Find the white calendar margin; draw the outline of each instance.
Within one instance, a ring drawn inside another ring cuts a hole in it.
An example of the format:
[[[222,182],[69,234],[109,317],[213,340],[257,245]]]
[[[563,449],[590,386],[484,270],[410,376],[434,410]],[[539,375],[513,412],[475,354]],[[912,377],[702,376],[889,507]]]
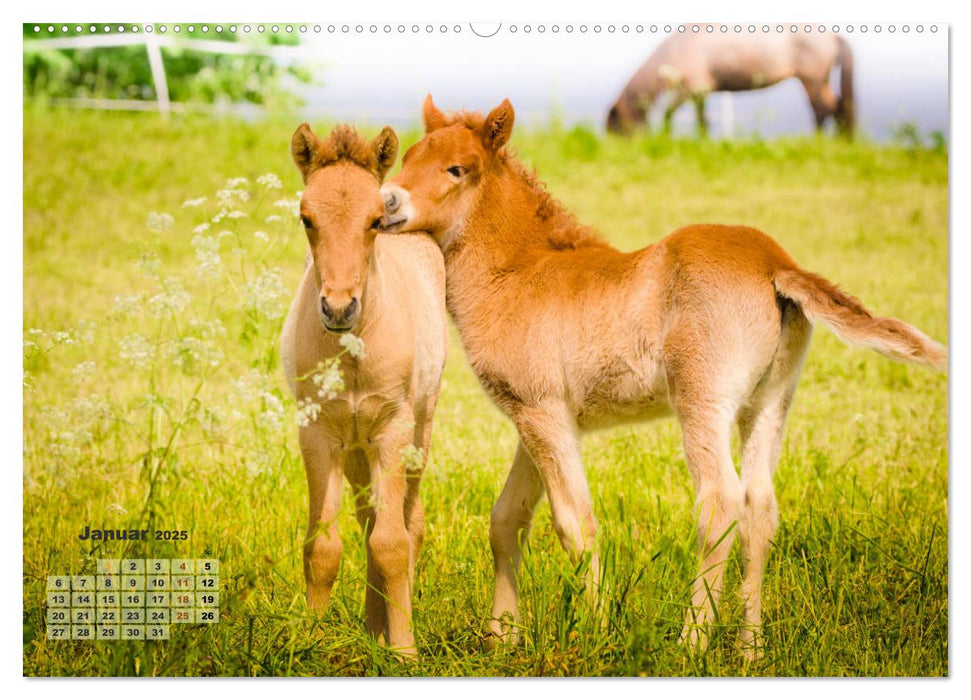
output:
[[[19,115],[9,106],[3,113],[4,162],[2,185],[8,221],[0,281],[6,302],[0,305],[5,339],[0,345],[0,384],[5,420],[0,432],[5,458],[21,466],[2,470],[9,482],[4,493],[15,494],[22,511],[22,409],[21,344],[23,285],[23,241],[10,222],[22,222],[22,145],[22,60],[19,24],[28,21],[119,21],[132,22],[297,21],[548,21],[742,21],[777,18],[790,14],[771,1],[695,2],[684,12],[682,3],[655,4],[602,0],[583,3],[547,2],[533,8],[520,0],[497,0],[476,4],[442,0],[406,3],[390,0],[346,4],[341,7],[282,0],[260,7],[260,18],[250,11],[216,12],[198,1],[168,0],[157,9],[121,1],[81,3],[51,0],[42,4],[13,3],[17,14],[3,8],[3,94],[16,96]],[[971,289],[969,285],[971,221],[965,202],[952,195],[971,186],[967,175],[971,153],[962,133],[954,134],[953,124],[971,122],[971,87],[966,76],[971,74],[971,23],[959,23],[950,1],[934,0],[911,2],[888,0],[864,9],[841,0],[815,0],[811,13],[801,6],[788,19],[834,22],[949,22],[952,76],[965,76],[961,84],[951,80],[950,265],[958,274],[950,277],[950,426],[971,424],[968,404],[971,388],[967,366]],[[33,700],[48,698],[79,700],[104,697],[103,680],[67,679],[54,682],[22,678],[22,576],[6,575],[1,585],[7,605],[2,608],[2,677],[30,684],[17,688]],[[911,681],[878,680],[879,688],[849,688],[847,681],[769,681],[705,680],[705,693],[722,698],[773,696],[782,691],[797,700],[836,690],[856,692],[877,690],[883,698],[908,697],[921,690]],[[491,699],[498,692],[538,690],[533,679],[519,681],[447,680],[361,682],[350,692],[379,695],[400,691],[450,699],[460,692],[464,700]],[[962,597],[950,596],[950,681],[932,681],[935,698],[967,696],[971,665],[965,641],[969,617]],[[968,580],[968,559],[952,543],[968,541],[968,517],[963,515],[971,495],[965,470],[950,468],[949,567],[952,591]],[[545,681],[566,698],[609,690],[613,694],[635,697],[688,690],[692,695],[702,688],[675,678],[646,681],[602,680]],[[138,680],[110,679],[117,690],[136,689],[142,699],[170,697],[173,682],[200,690],[213,681],[188,679],[148,683]],[[8,506],[0,516],[6,531],[4,554],[17,560],[22,575],[22,523],[16,508]],[[950,431],[951,465],[966,466],[971,456],[967,431]],[[252,690],[267,692],[266,680]],[[307,689],[291,686],[291,692],[304,693]],[[952,311],[965,308],[963,317]]]

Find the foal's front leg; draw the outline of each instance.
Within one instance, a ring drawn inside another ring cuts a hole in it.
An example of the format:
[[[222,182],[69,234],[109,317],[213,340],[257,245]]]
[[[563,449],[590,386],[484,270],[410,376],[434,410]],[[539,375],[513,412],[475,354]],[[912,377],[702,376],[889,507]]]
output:
[[[316,610],[323,610],[329,602],[333,585],[337,576],[343,547],[337,529],[337,520],[341,499],[342,474],[340,449],[317,424],[300,427],[299,442],[306,470],[309,490],[309,523],[307,536],[304,545],[304,571],[308,589],[307,597],[309,607]]]
[[[393,421],[382,434],[372,439],[369,459],[371,466],[371,489],[375,512],[374,526],[368,538],[369,563],[373,565],[385,596],[385,605],[387,625],[387,639],[389,646],[406,655],[414,655],[416,651],[411,624],[412,610],[411,597],[412,541],[406,526],[405,507],[407,488],[407,474],[402,459],[402,450],[412,441],[410,415]]]
[[[597,548],[597,521],[593,511],[592,501],[582,462],[578,430],[573,414],[565,404],[556,402],[546,405],[521,408],[516,415],[516,423],[522,442],[533,462],[547,492],[551,507],[554,527],[560,542],[575,564],[585,557],[589,557],[586,581],[586,596],[591,603],[596,602],[600,584],[599,558]]]

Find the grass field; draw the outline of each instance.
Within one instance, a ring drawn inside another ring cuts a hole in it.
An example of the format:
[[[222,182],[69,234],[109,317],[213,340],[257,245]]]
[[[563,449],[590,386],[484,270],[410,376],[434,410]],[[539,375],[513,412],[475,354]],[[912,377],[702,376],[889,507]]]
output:
[[[28,675],[605,675],[936,676],[948,674],[948,377],[842,345],[824,329],[816,332],[791,414],[776,479],[781,520],[764,581],[766,655],[748,664],[734,646],[741,617],[737,553],[729,564],[729,587],[711,649],[699,655],[676,643],[696,566],[691,488],[674,419],[593,434],[584,441],[584,456],[601,526],[607,596],[605,629],[598,628],[551,526],[548,506],[541,504],[522,572],[524,642],[492,654],[481,644],[493,584],[487,522],[516,447],[514,431],[476,384],[454,330],[423,488],[428,530],[414,588],[418,661],[403,661],[371,642],[363,628],[365,546],[346,495],[341,528],[346,551],[331,607],[319,620],[307,614],[300,553],[305,530],[306,484],[296,442],[296,412],[279,365],[276,337],[302,269],[305,241],[292,209],[300,181],[287,150],[295,119],[255,123],[27,109],[24,120],[24,673]],[[745,223],[773,235],[802,265],[840,283],[878,313],[904,318],[943,342],[948,336],[948,162],[946,153],[817,138],[735,142],[603,138],[588,130],[515,133],[512,143],[561,201],[627,251],[692,222]],[[45,637],[45,586],[48,573],[91,573],[96,558],[125,555],[221,559],[222,617],[218,626],[173,626],[170,641],[137,643],[49,641]],[[76,539],[83,527],[186,529],[187,542],[94,546]],[[405,147],[419,134],[402,133]]]

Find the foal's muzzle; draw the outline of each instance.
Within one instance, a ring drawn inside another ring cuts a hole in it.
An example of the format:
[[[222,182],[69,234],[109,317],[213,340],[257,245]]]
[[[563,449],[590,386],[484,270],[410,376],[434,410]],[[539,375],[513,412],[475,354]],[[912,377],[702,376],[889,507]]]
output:
[[[399,228],[412,218],[413,210],[410,200],[410,196],[407,191],[395,185],[388,183],[382,186],[381,191],[384,201],[384,209],[385,213],[383,225],[384,230],[392,230]]]
[[[342,307],[336,308],[331,305],[325,296],[321,294],[320,301],[320,314],[322,323],[327,331],[338,333],[346,332],[352,329],[358,320],[360,309],[360,303],[357,297],[351,297],[350,301]]]

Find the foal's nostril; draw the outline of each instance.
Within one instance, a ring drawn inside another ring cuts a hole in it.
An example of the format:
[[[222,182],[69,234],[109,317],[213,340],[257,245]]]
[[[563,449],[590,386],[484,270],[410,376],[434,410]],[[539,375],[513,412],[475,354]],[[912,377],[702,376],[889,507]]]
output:
[[[333,311],[327,301],[325,297],[321,296],[320,300],[321,312],[325,318],[329,320],[333,320]]]
[[[396,212],[400,205],[400,200],[396,194],[392,191],[388,191],[385,195],[384,201],[385,207],[387,213],[392,213]]]
[[[344,312],[344,319],[346,323],[351,323],[355,319],[359,309],[358,297],[353,297]]]

